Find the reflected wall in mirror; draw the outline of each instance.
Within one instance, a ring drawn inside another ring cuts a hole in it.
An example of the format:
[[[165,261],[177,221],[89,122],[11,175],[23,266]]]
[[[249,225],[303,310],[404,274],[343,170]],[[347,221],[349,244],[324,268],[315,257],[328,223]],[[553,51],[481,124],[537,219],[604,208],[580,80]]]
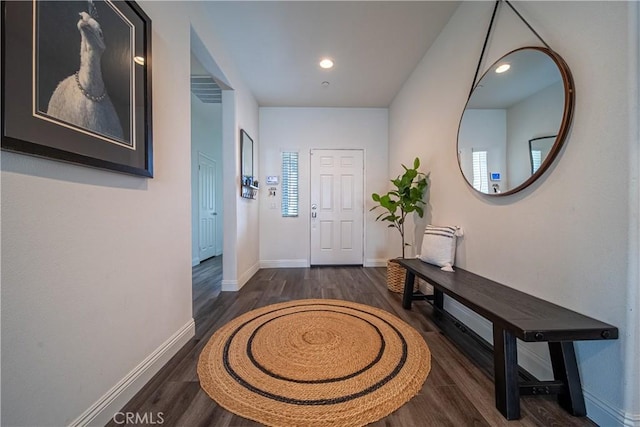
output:
[[[525,47],[509,53],[492,65],[476,85],[467,103],[460,122],[457,145],[459,165],[462,173],[469,185],[481,193],[492,195],[505,195],[517,192],[534,182],[551,164],[565,139],[571,123],[574,93],[572,78],[568,67],[561,57],[549,49],[538,47]]]

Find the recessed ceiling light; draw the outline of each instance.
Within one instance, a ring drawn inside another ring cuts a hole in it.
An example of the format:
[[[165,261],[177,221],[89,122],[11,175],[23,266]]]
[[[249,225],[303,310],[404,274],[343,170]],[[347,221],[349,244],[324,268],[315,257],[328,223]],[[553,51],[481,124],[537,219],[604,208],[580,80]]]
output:
[[[322,87],[327,87],[331,84],[327,81],[323,81],[321,84]]]
[[[326,58],[324,59],[322,59],[319,64],[321,68],[328,69],[332,68],[334,66],[334,62],[330,59]]]
[[[497,73],[503,73],[510,69],[510,64],[505,63],[497,67],[495,71]]]

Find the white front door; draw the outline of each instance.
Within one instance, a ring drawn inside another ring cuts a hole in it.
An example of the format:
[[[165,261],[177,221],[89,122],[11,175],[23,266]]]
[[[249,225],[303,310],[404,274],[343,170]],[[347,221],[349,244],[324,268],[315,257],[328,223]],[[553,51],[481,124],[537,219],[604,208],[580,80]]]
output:
[[[216,194],[215,190],[216,162],[203,154],[199,152],[199,256],[200,262],[216,255],[216,224],[217,216],[215,198]]]
[[[364,215],[363,184],[364,150],[311,150],[311,196],[310,200],[311,224],[311,265],[363,265],[363,221]]]

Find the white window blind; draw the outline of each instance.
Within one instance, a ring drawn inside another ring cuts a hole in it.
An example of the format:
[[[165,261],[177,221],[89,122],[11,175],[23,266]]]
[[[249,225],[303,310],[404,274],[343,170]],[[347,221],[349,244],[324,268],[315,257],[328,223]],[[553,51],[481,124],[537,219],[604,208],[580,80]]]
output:
[[[298,217],[298,152],[282,152],[282,217]]]
[[[532,171],[533,175],[540,167],[542,160],[542,151],[540,150],[531,150]]]
[[[487,155],[487,151],[472,151],[473,159],[473,187],[477,190],[484,193],[488,193],[488,178]]]

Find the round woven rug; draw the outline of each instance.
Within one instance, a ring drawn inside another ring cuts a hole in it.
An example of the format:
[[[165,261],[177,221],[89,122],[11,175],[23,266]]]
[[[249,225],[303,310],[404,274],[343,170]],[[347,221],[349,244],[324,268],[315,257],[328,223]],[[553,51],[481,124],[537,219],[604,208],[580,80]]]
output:
[[[201,386],[213,400],[226,409],[240,416],[271,426],[361,426],[375,421],[392,413],[419,392],[430,370],[430,351],[419,333],[400,319],[385,311],[365,305],[339,300],[298,300],[267,306],[241,315],[215,332],[199,357],[198,370]]]

